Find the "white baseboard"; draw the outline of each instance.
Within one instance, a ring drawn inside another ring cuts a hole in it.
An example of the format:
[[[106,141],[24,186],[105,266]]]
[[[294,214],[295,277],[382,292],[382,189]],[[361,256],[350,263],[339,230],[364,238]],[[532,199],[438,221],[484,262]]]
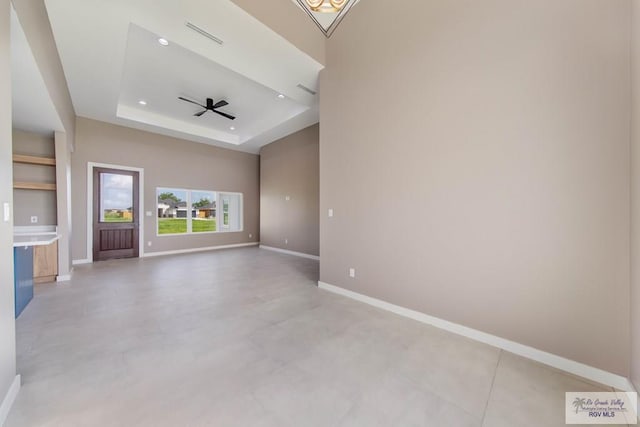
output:
[[[282,249],[263,245],[260,245],[259,247],[266,250],[273,251],[285,254],[311,259],[319,261],[320,257],[318,256],[287,250]]]
[[[77,265],[90,264],[93,262],[89,259],[81,259],[77,260],[73,260],[72,262],[72,265]]]
[[[21,386],[21,379],[20,375],[16,375],[10,387],[0,405],[0,426],[4,425],[8,416],[10,410],[17,396]]]
[[[258,246],[260,242],[254,242],[250,243],[247,243],[206,247],[186,249],[170,251],[156,252],[148,252],[143,255],[144,258],[163,256],[171,255],[184,254],[199,252],[213,251],[217,250],[239,248],[245,247]]]
[[[622,391],[636,391],[629,379],[622,376],[593,367],[540,350],[451,322],[367,296],[319,281],[318,284],[320,288],[370,305],[459,335],[493,346],[518,355],[596,382],[613,387]]]
[[[66,282],[71,280],[71,275],[69,274],[67,275],[58,275],[56,278],[56,282]]]

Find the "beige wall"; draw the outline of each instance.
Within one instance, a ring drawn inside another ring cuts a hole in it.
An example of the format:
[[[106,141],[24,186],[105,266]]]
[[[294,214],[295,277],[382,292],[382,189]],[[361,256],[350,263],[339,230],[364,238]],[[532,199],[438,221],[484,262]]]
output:
[[[626,376],[629,372],[629,209],[630,2],[626,0],[484,0],[396,1],[391,9],[385,0],[368,0],[360,3],[327,44],[327,65],[321,81],[321,281],[336,285]],[[348,268],[356,268],[356,279],[348,278]],[[335,209],[335,218],[327,219],[327,208]]]
[[[76,131],[76,149],[72,155],[73,231],[72,244],[73,260],[87,259],[87,163],[92,162],[144,168],[144,211],[152,211],[153,217],[144,217],[145,253],[179,250],[259,241],[259,157],[256,155],[218,148],[78,117]],[[161,187],[238,192],[244,193],[244,232],[224,233],[182,236],[156,236],[156,187]],[[153,246],[146,246],[150,240]]]
[[[631,141],[632,161],[632,170],[631,179],[632,191],[631,195],[632,205],[632,228],[631,237],[632,241],[631,300],[631,378],[636,388],[640,391],[640,0],[632,0],[632,20],[633,24],[632,45],[632,74],[633,78],[632,99],[632,137]]]
[[[11,104],[10,47],[10,0],[0,0],[0,94],[0,158],[0,404],[5,398],[6,394],[16,375],[16,354],[14,308],[13,253],[13,226],[12,221],[4,222],[2,215],[2,204],[6,202],[12,203],[13,190],[12,181],[12,127]],[[0,424],[5,420],[0,419]]]
[[[57,211],[56,192],[39,190],[14,190],[14,226],[26,226],[35,225],[30,222],[31,216],[38,216],[38,225],[57,225]],[[13,129],[13,153],[20,154],[38,156],[42,157],[55,158],[55,148],[53,136],[45,136]],[[47,166],[20,164],[15,164],[13,171],[14,181],[23,181],[56,183],[56,168]]]
[[[268,246],[319,256],[319,125],[314,125],[268,145],[262,148],[260,154],[260,226],[261,244]]]
[[[290,0],[271,0],[267,1],[245,0],[231,0],[237,5],[266,25],[293,44],[299,49],[317,61],[321,64],[325,64],[325,37],[312,20],[307,16],[305,12]]]

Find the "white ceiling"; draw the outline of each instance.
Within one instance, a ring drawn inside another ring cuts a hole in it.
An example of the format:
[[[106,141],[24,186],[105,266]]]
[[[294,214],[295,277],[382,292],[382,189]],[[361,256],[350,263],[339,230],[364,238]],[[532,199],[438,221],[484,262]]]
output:
[[[12,109],[12,124],[14,128],[50,136],[55,131],[63,131],[64,129],[47,90],[16,13],[12,7],[10,24],[11,48]]]
[[[77,115],[209,144],[249,152],[257,152],[261,146],[308,126],[318,121],[318,98],[298,88],[299,83],[316,91],[320,64],[228,0],[45,0]],[[238,117],[234,122],[209,112],[199,118],[192,116],[201,108],[178,100],[179,95],[204,103],[207,97],[226,100],[230,104],[220,110]],[[191,22],[224,41],[222,46],[186,27],[186,22]],[[160,36],[167,39],[170,46],[163,47],[157,41]],[[147,106],[138,105],[138,100],[146,100]],[[284,100],[277,97],[280,93],[285,95]]]

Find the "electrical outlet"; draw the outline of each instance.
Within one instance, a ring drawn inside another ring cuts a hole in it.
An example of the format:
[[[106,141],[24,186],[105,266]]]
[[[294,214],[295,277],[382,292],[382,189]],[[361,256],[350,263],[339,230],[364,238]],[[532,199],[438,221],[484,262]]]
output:
[[[355,268],[350,268],[349,271],[349,275],[351,278],[355,278],[356,277],[356,273]]]
[[[148,241],[148,247],[151,247],[152,245],[152,241]]]
[[[288,239],[285,239],[284,243],[285,241],[285,245],[288,245]]]
[[[252,234],[249,234],[249,238],[251,239],[253,237]]]
[[[146,211],[146,216],[148,217],[152,217],[153,214],[152,211]]]
[[[37,224],[38,222],[38,216],[31,216],[30,221],[33,224]]]

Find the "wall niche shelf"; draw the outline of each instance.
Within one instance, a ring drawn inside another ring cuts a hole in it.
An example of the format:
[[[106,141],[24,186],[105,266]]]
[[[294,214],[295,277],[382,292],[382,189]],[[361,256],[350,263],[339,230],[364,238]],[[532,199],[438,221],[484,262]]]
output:
[[[25,182],[14,182],[13,187],[15,189],[33,190],[37,190],[56,191],[56,183],[47,183]]]
[[[44,166],[56,166],[56,159],[52,158],[36,156],[17,154],[13,154],[13,162],[16,163],[33,165]],[[23,181],[15,181],[13,185],[13,189],[30,190],[35,190],[56,191],[56,184],[54,183]]]
[[[13,154],[13,163],[19,163],[37,165],[56,166],[56,159],[52,158],[32,156],[27,155]]]

